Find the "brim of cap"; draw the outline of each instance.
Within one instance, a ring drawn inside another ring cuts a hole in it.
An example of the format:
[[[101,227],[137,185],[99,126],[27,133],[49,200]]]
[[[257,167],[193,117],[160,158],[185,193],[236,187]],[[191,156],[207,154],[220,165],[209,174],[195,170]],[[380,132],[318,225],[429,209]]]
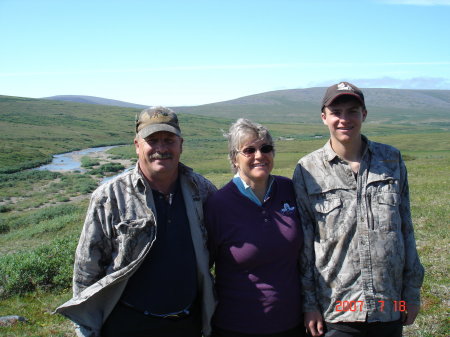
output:
[[[322,108],[328,106],[335,100],[339,97],[346,95],[352,96],[358,99],[363,105],[365,108],[365,104],[364,102],[359,95],[353,93],[347,92],[343,92],[345,93],[341,93],[327,100],[328,101],[324,103],[326,104],[323,104]]]
[[[138,135],[143,138],[145,138],[149,136],[154,133],[162,131],[170,132],[176,134],[176,135],[181,137],[181,131],[176,128],[170,125],[166,124],[153,124],[145,127],[138,132]]]

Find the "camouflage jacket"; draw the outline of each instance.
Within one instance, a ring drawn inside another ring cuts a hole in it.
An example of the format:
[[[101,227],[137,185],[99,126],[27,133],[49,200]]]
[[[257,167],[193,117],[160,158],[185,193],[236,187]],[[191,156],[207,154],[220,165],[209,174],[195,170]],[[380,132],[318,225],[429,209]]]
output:
[[[323,314],[325,321],[332,323],[350,321],[391,321],[400,319],[400,311],[404,311],[403,301],[413,304],[420,304],[420,288],[423,281],[424,271],[417,253],[411,217],[406,167],[398,150],[390,146],[369,141],[363,136],[366,145],[356,180],[349,164],[337,156],[329,142],[322,148],[302,158],[296,167],[293,178],[305,239],[301,260],[304,312],[319,310]]]
[[[150,250],[155,239],[157,230],[155,206],[151,189],[136,164],[136,169],[121,175],[99,187],[93,194],[76,252],[73,282],[73,298],[55,310],[75,322],[78,336],[99,336],[102,325],[120,298],[128,279],[139,267]],[[203,204],[208,196],[217,190],[213,184],[184,165],[180,164],[180,182],[190,226],[197,264],[199,288],[202,304],[203,334],[208,337],[210,330],[209,323],[215,307],[215,300],[213,294],[213,281],[209,269],[209,258],[206,243],[206,232],[203,222]]]

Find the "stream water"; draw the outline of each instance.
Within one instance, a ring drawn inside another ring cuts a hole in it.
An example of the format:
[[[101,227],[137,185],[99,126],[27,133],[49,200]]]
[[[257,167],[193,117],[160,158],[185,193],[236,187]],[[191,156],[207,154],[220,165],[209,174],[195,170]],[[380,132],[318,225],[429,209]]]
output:
[[[53,161],[49,164],[43,165],[35,169],[38,170],[61,171],[76,171],[85,172],[86,170],[81,167],[81,159],[82,157],[93,153],[97,153],[106,151],[117,146],[106,146],[102,147],[98,147],[75,151],[65,153],[56,155],[53,156]]]

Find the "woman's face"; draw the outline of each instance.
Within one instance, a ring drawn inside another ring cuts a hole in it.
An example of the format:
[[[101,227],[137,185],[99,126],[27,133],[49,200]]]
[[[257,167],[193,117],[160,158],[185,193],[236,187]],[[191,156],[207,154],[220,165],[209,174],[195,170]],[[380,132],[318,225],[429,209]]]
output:
[[[253,136],[249,136],[242,142],[235,159],[234,163],[241,178],[251,187],[254,183],[266,182],[273,168],[274,153],[272,145],[265,140],[260,140]]]

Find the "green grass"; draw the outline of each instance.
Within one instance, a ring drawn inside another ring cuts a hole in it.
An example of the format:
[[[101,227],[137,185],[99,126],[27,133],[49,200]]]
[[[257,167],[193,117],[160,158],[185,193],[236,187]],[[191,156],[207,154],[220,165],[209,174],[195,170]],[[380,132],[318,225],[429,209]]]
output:
[[[81,167],[86,168],[90,168],[98,165],[101,163],[97,160],[94,160],[87,156],[83,156],[80,161],[81,161]]]
[[[46,292],[38,291],[24,295],[17,295],[1,301],[0,310],[0,316],[6,316],[15,313],[27,318],[27,322],[20,323],[11,327],[0,327],[0,336],[15,337],[41,337],[45,336],[54,337],[76,337],[71,322],[60,315],[52,314],[55,308],[62,303],[71,298],[71,291],[67,289],[50,292]]]
[[[69,235],[60,239],[56,239],[51,242],[34,249],[5,255],[0,257],[0,298],[7,298],[17,294],[25,294],[36,290],[65,289],[72,279],[72,266],[74,262],[74,251],[76,247],[77,236],[73,235]],[[66,219],[59,219],[62,223],[55,229],[53,228],[54,224],[50,224],[44,232],[56,232],[62,229]],[[37,232],[41,235],[42,231]]]
[[[449,262],[450,250],[449,241],[450,226],[449,222],[450,206],[449,202],[450,198],[450,157],[448,152],[411,152],[416,155],[416,159],[408,162],[412,215],[415,227],[416,240],[421,261],[425,268],[425,279],[422,294],[423,308],[413,328],[407,330],[412,332],[411,336],[447,336],[450,329],[448,314],[450,313],[448,304],[450,292]]]
[[[89,174],[76,173],[66,174],[35,171],[5,172],[29,166],[36,161],[45,160],[50,154],[97,145],[120,143],[129,145],[108,150],[117,159],[135,159],[136,155],[133,144],[132,119],[136,110],[76,104],[71,105],[66,115],[67,103],[22,99],[0,98],[1,117],[0,122],[0,171],[4,172],[0,176],[0,315],[24,315],[29,321],[13,327],[0,328],[0,336],[74,336],[69,321],[50,312],[70,297],[70,276],[74,250],[84,219],[88,201],[86,197],[97,185],[97,181]],[[412,215],[415,226],[418,250],[426,271],[424,286],[422,290],[423,309],[414,325],[406,329],[406,336],[419,337],[428,336],[443,337],[448,335],[449,327],[449,220],[450,134],[433,124],[406,126],[366,123],[363,131],[370,139],[393,145],[401,150],[407,164],[411,194]],[[229,181],[232,176],[227,158],[227,143],[222,134],[230,126],[230,120],[180,114],[180,121],[184,139],[182,161],[220,187]],[[327,129],[320,122],[315,124],[291,123],[267,123],[276,142],[275,174],[291,177],[296,163],[300,157],[322,146],[327,139]],[[12,112],[4,116],[5,106]],[[293,140],[278,140],[280,136]],[[53,123],[62,123],[59,129]],[[42,120],[36,117],[43,113]],[[25,128],[21,125],[30,121]],[[21,278],[16,275],[28,275]]]
[[[63,174],[54,172],[38,171],[33,170],[0,175],[10,177],[0,182],[0,201],[3,209],[10,211],[20,211],[68,201],[72,198],[92,192],[97,187],[98,181],[88,174],[70,173]],[[0,207],[0,214],[5,213]]]
[[[133,125],[137,109],[108,106],[5,96],[0,96],[0,173],[10,173],[33,167],[49,162],[52,154],[62,153],[84,148],[107,145],[131,144],[134,136]],[[191,112],[205,113],[214,117],[179,113],[179,119],[184,137],[191,142],[204,144],[206,140],[212,142],[219,141],[222,137],[222,130],[227,130],[232,120],[242,116],[261,122],[265,121],[275,137],[282,136],[291,136],[297,139],[307,139],[317,134],[326,135],[326,131],[321,123],[319,113],[308,112],[307,118],[300,117],[299,109],[304,112],[313,106],[303,106],[301,102],[282,102],[282,105],[249,105],[246,111],[236,110],[236,106],[221,106],[218,111],[216,106],[202,106],[194,108]],[[416,112],[409,117],[400,112],[394,113],[391,108],[389,111],[379,111],[369,112],[366,130],[387,134],[394,132],[398,133],[425,132],[442,132],[449,129],[450,123],[446,112],[441,110]],[[395,122],[381,124],[379,116],[387,115],[409,124],[401,127]],[[286,113],[286,107],[290,112]]]

